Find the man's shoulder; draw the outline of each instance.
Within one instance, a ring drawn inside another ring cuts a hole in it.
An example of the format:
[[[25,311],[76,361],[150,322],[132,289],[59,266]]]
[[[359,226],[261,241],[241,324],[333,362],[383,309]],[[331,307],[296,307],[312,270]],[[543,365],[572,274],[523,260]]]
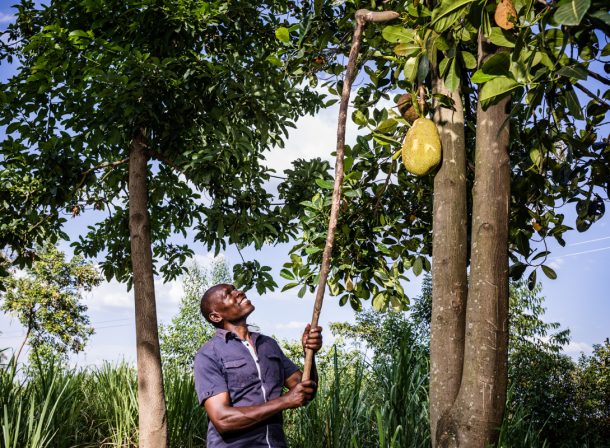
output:
[[[218,341],[221,340],[216,336],[214,336],[206,342],[200,347],[196,353],[196,356],[205,355],[206,355],[210,356],[215,354],[216,353]]]

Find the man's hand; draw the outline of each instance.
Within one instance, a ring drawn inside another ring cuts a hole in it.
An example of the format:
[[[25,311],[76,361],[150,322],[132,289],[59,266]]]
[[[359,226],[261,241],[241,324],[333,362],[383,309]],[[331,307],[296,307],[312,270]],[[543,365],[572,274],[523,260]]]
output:
[[[318,326],[312,329],[310,324],[306,325],[302,338],[303,350],[310,349],[315,353],[321,349],[322,343],[322,327]]]
[[[285,402],[286,407],[289,409],[297,408],[306,405],[314,398],[317,387],[317,384],[312,380],[307,381],[301,382],[291,389],[286,395],[282,396],[282,398]]]

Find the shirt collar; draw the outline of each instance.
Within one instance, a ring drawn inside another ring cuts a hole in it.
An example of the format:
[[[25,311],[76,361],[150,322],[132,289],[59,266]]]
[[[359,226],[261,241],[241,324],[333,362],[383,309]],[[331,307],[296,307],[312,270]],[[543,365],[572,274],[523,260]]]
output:
[[[216,331],[216,335],[226,342],[228,342],[228,340],[232,338],[238,340],[240,340],[238,336],[234,333],[230,331],[223,329],[217,329]],[[260,334],[257,332],[250,332],[251,337],[254,344],[255,345]]]

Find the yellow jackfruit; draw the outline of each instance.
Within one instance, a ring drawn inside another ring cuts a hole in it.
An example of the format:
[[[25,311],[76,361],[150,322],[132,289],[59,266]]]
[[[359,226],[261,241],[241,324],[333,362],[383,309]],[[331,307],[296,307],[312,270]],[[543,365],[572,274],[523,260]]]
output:
[[[430,119],[424,118],[418,118],[413,124],[407,133],[402,148],[402,156],[403,162],[407,170],[413,174],[420,176],[426,174],[441,162],[441,146],[440,137],[436,125]]]
[[[509,30],[514,28],[517,17],[517,12],[511,0],[500,0],[496,7],[494,17],[496,24],[501,28],[505,30]]]

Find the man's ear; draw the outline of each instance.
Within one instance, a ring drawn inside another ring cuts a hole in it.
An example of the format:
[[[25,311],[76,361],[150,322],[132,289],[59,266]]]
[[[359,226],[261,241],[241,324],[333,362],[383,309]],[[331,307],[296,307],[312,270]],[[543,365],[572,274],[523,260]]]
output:
[[[209,314],[209,320],[216,324],[216,323],[220,323],[222,320],[222,318],[217,312],[213,311]]]

